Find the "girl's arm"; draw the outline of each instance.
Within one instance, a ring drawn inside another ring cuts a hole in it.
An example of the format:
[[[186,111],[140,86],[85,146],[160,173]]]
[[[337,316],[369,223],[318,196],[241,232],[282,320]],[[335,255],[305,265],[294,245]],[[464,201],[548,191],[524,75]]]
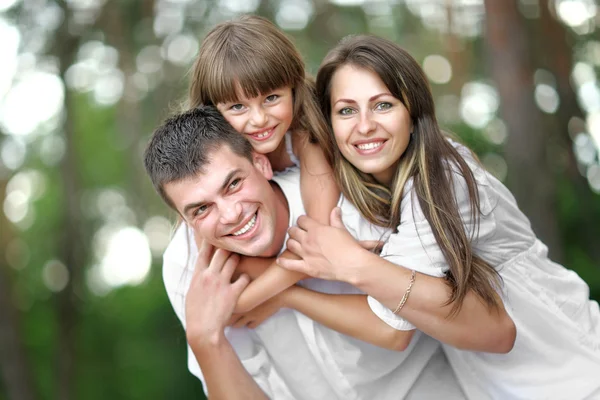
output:
[[[243,257],[239,264],[237,272],[248,274],[252,280],[242,293],[238,300],[234,313],[244,313],[263,303],[301,280],[307,277],[304,273],[289,271],[277,265],[274,258]],[[296,255],[286,250],[280,257],[298,259]]]
[[[340,195],[340,191],[337,186],[333,172],[322,150],[317,144],[311,143],[306,139],[307,135],[303,135],[294,133],[292,137],[293,148],[300,162],[300,180],[302,200],[307,215],[324,224],[328,224],[331,211],[338,203]]]
[[[236,328],[247,327],[253,329],[277,312],[281,308],[290,308],[295,310],[331,329],[341,333],[386,349],[402,351],[408,346],[415,330],[398,330],[391,327],[376,316],[371,310],[367,302],[367,296],[363,295],[343,294],[327,294],[310,290],[294,285],[250,311],[242,314],[234,314],[228,323]]]
[[[312,319],[338,332],[375,345],[381,347],[393,350],[402,351],[406,349],[414,333],[414,330],[397,330],[391,327],[376,316],[371,310],[368,304],[366,295],[337,295],[320,293],[296,286],[292,286],[281,294],[281,306],[294,309]]]

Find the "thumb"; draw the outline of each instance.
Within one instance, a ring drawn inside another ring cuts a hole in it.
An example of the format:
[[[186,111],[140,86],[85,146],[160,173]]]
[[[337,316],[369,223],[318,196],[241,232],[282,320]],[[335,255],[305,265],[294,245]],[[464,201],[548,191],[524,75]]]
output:
[[[243,273],[238,278],[235,282],[231,284],[231,286],[238,297],[239,297],[244,290],[248,285],[250,282],[250,278],[247,274]]]
[[[330,226],[337,228],[341,228],[345,229],[345,227],[342,220],[341,210],[339,207],[335,207],[332,211],[330,215]]]

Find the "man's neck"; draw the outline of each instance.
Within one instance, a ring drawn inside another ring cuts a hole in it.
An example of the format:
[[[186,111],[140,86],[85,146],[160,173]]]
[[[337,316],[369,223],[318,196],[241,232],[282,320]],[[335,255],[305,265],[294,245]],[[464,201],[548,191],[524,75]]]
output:
[[[280,253],[281,250],[284,246],[284,242],[289,226],[290,215],[289,204],[284,193],[278,184],[273,181],[269,181],[272,187],[276,198],[275,207],[276,207],[275,222],[275,227],[274,225],[275,232],[273,246],[269,252],[271,256],[275,256]]]

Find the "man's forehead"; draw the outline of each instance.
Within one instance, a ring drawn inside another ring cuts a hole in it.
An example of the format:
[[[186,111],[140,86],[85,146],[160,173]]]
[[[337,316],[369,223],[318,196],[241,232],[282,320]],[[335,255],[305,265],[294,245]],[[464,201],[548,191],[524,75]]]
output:
[[[207,157],[208,161],[203,167],[201,172],[204,174],[209,174],[208,170],[222,170],[228,168],[234,168],[253,167],[252,163],[247,158],[235,153],[230,147],[229,145],[223,144],[217,148],[208,152]]]

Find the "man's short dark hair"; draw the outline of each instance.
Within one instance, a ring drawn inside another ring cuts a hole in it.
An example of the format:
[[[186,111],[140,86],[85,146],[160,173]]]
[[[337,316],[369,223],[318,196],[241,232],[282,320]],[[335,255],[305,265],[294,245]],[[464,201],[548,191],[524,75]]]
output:
[[[252,161],[252,147],[248,140],[231,126],[214,106],[201,106],[171,117],[155,130],[145,151],[144,158],[145,168],[156,190],[166,203],[175,210],[174,205],[163,190],[166,184],[193,177],[203,172],[203,168],[209,160],[209,155],[223,145],[228,145],[233,153]]]

